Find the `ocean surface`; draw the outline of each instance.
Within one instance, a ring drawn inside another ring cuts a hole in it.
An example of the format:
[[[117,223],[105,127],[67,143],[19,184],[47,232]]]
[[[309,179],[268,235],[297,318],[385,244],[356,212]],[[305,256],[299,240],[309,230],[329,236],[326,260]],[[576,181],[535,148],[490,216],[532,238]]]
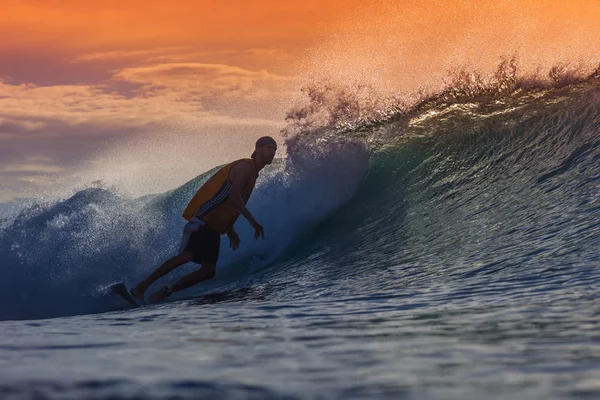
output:
[[[557,79],[544,85],[507,78],[485,86],[459,82],[411,107],[364,117],[358,107],[349,115],[347,97],[337,99],[331,88],[322,88],[321,106],[290,113],[288,156],[265,168],[248,208],[265,227],[266,239],[254,241],[250,225],[241,218],[236,226],[242,241],[239,251],[230,250],[225,236],[215,278],[173,296],[167,303],[133,309],[106,289],[120,280],[134,286],[177,250],[184,222],[179,216],[193,193],[215,171],[208,171],[173,191],[132,199],[121,196],[116,189],[93,186],[51,201],[30,200],[27,204],[3,212],[0,229],[0,399],[338,399],[371,398],[416,399],[600,399],[600,72],[585,79]],[[156,284],[172,282],[195,268],[187,264]]]

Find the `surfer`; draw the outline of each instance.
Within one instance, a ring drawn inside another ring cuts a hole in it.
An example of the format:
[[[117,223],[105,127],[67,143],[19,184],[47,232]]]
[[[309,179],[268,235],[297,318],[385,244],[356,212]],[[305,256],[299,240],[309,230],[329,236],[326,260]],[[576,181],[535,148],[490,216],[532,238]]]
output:
[[[220,245],[220,237],[223,233],[228,236],[231,248],[236,251],[240,245],[240,238],[232,227],[241,213],[255,229],[254,236],[256,240],[260,236],[264,241],[264,229],[256,220],[246,207],[260,170],[272,163],[277,149],[276,140],[265,135],[256,141],[255,150],[249,159],[241,159],[230,163],[222,168],[203,184],[191,200],[182,215],[188,222],[185,226],[178,255],[166,261],[146,279],[130,291],[131,295],[139,301],[144,301],[145,292],[152,283],[176,268],[188,262],[200,264],[201,268],[183,277],[170,286],[164,286],[150,295],[150,302],[160,302],[172,294],[215,276],[216,267]]]

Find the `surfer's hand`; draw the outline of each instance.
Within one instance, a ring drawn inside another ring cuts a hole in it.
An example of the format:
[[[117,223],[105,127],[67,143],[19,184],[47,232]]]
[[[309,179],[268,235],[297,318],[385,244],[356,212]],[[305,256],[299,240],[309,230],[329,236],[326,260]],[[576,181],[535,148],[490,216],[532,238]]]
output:
[[[235,235],[227,235],[229,236],[230,244],[230,248],[234,250],[234,251],[238,249],[240,244],[240,240],[239,236]]]
[[[254,236],[256,240],[260,236],[264,241],[264,230],[262,226],[258,222],[254,221],[252,225],[255,230]]]

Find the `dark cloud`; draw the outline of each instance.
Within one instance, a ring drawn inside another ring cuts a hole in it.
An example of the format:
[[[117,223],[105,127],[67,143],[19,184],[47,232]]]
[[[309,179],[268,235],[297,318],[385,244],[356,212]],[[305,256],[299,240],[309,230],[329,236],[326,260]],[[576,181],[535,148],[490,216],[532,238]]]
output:
[[[83,84],[96,84],[109,79],[112,75],[110,71],[111,67],[117,68],[119,63],[113,61],[112,66],[107,63],[101,64],[88,64],[83,67],[79,64],[74,64],[68,60],[68,56],[57,54],[40,54],[3,51],[0,55],[0,77],[13,84],[20,84],[25,83],[40,86],[70,85]]]
[[[95,158],[128,140],[136,133],[145,132],[155,135],[181,131],[183,126],[192,130],[210,132],[215,136],[226,135],[228,143],[235,143],[228,133],[260,132],[268,128],[271,135],[283,119],[286,99],[294,82],[290,79],[260,70],[252,70],[221,64],[185,63],[161,63],[149,66],[123,68],[113,72],[111,79],[98,84],[40,86],[30,83],[0,82],[0,203],[14,198],[55,191],[71,177],[80,175],[84,179],[103,173],[79,173],[95,162],[95,167],[111,171],[112,177],[120,175],[123,181],[131,180],[114,161],[128,163],[128,168],[141,168],[158,151],[152,141],[143,147],[147,160],[137,160],[137,155],[132,153],[123,154],[99,165]],[[169,158],[183,150],[174,145],[173,151],[161,156]],[[190,160],[186,169],[197,172],[195,162]],[[233,144],[239,154],[245,154],[248,150]],[[222,151],[218,140],[212,143],[212,148]],[[165,146],[170,146],[170,139],[165,139]],[[163,183],[171,179],[165,175]],[[211,140],[205,136],[204,143]]]

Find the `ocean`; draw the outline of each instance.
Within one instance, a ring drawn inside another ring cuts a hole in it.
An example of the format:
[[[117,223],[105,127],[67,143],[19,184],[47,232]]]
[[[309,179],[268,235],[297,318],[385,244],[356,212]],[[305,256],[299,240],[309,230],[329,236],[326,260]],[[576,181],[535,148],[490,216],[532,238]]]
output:
[[[462,76],[443,91],[404,108],[370,109],[324,85],[309,107],[290,112],[286,155],[264,169],[248,207],[265,229],[265,240],[253,240],[251,227],[242,217],[236,224],[242,243],[235,253],[223,238],[216,278],[175,294],[167,303],[133,309],[106,289],[118,281],[134,286],[177,250],[185,221],[179,215],[199,185],[211,176],[214,169],[171,191],[132,199],[109,187],[92,186],[50,201],[37,199],[4,211],[0,224],[0,399],[347,399],[370,398],[417,399],[538,399],[600,398],[600,275],[600,71],[582,79],[556,73],[544,85],[507,75],[486,83]],[[156,284],[170,283],[195,268],[187,264]]]

